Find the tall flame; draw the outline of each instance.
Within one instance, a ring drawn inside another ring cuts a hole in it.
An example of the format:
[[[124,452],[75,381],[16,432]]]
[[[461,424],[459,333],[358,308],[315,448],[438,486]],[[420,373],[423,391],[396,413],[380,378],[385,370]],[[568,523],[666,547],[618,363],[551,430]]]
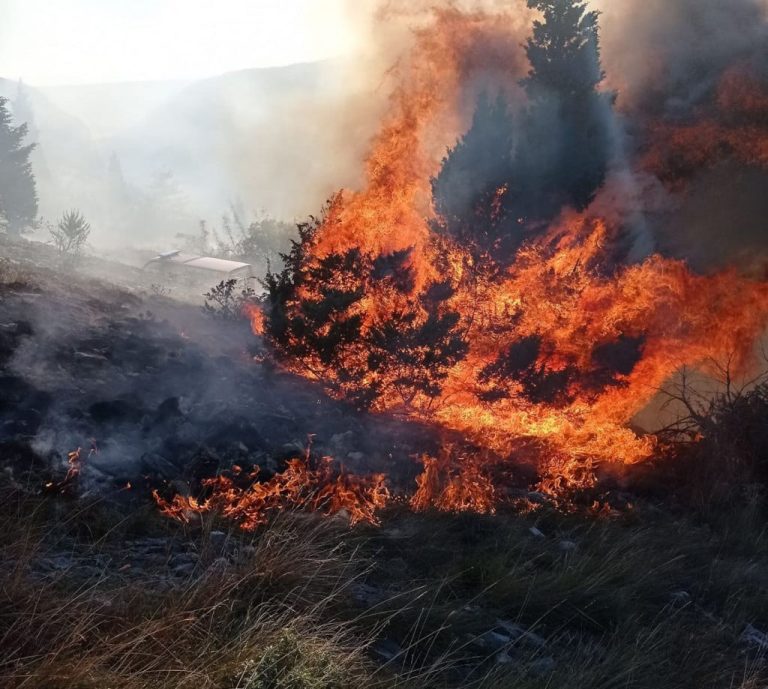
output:
[[[412,507],[494,512],[499,497],[491,476],[496,464],[517,460],[535,463],[544,489],[553,492],[592,484],[599,464],[631,465],[649,459],[656,447],[655,437],[630,430],[631,421],[683,366],[708,371],[713,362],[728,361],[735,375],[755,365],[754,345],[768,325],[768,285],[730,271],[704,276],[692,273],[684,262],[653,255],[634,265],[615,265],[610,252],[623,230],[616,222],[589,212],[565,211],[556,222],[524,243],[509,267],[481,265],[467,249],[434,232],[429,180],[439,169],[441,153],[466,126],[465,99],[482,85],[482,74],[493,74],[493,83],[512,94],[525,69],[520,46],[531,17],[526,9],[513,14],[464,13],[450,9],[435,11],[434,22],[415,31],[412,52],[392,71],[397,80],[388,112],[365,160],[366,182],[362,190],[341,192],[332,202],[308,248],[304,266],[315,268],[328,256],[354,250],[353,260],[372,262],[402,251],[414,280],[405,288],[394,289],[386,279],[351,285],[363,295],[349,308],[364,335],[386,327],[393,314],[415,309],[417,323],[425,324],[431,316],[417,298],[437,283],[450,286],[442,311],[456,313],[467,351],[452,361],[432,392],[403,393],[400,381],[415,371],[371,367],[360,385],[380,388],[372,408],[379,412],[399,412],[461,433],[480,450],[422,458],[424,469],[410,503]],[[739,67],[725,74],[710,111],[686,124],[657,123],[649,128],[654,142],[642,164],[673,183],[681,176],[671,168],[669,150],[678,167],[701,167],[725,152],[751,165],[768,163],[768,92]],[[250,528],[277,502],[327,504],[331,511],[354,504],[353,520],[375,521],[372,510],[388,499],[382,475],[353,481],[342,475],[331,481],[327,468],[314,469],[297,460],[280,476],[242,492],[226,478],[212,480],[213,496],[204,506],[181,498],[163,508],[180,516],[187,509],[205,509],[226,496],[223,507]],[[303,355],[283,355],[285,367],[326,384],[332,393],[344,397],[350,387],[342,372],[307,350]],[[341,344],[337,355],[363,369],[370,355],[360,343]],[[494,375],[494,367],[507,358],[519,376]],[[264,313],[251,310],[254,332],[265,332]],[[328,277],[328,288],[350,288],[342,275]],[[491,217],[506,192],[503,186],[492,199]],[[302,285],[298,298],[314,298],[313,286]]]

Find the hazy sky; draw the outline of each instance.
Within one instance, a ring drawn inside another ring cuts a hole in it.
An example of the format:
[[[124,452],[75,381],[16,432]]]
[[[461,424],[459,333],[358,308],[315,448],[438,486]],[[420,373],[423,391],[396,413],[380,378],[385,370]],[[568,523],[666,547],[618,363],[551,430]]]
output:
[[[356,38],[347,11],[350,0],[0,0],[0,77],[19,79],[34,85],[46,85],[206,77],[237,69],[288,64],[345,54],[354,50]]]

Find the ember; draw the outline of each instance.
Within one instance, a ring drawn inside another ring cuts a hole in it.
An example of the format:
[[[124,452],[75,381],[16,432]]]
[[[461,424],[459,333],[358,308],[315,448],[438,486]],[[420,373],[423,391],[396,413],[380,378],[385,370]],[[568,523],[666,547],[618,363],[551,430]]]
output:
[[[45,490],[63,494],[69,492],[76,483],[79,476],[83,468],[85,458],[82,457],[82,448],[79,447],[74,450],[67,453],[67,471],[65,476],[61,481],[55,482],[52,481],[45,484]],[[95,439],[90,439],[91,446],[87,456],[90,457],[98,453],[98,447]]]

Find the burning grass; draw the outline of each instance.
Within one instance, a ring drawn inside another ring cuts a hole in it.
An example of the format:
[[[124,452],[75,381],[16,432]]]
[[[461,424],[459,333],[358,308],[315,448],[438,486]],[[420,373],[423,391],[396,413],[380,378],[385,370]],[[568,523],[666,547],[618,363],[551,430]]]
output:
[[[348,514],[350,525],[362,522],[378,525],[377,511],[388,503],[390,496],[382,474],[360,477],[336,470],[331,457],[324,457],[317,461],[313,460],[309,446],[304,457],[289,460],[284,470],[263,483],[258,481],[258,467],[244,476],[240,467],[234,467],[230,475],[223,475],[203,481],[203,487],[209,494],[203,499],[174,495],[170,501],[166,500],[155,490],[152,495],[163,513],[178,520],[187,522],[209,512],[215,512],[238,523],[242,529],[249,531],[267,523],[271,514],[287,510],[303,510],[322,512],[329,516],[344,511]]]

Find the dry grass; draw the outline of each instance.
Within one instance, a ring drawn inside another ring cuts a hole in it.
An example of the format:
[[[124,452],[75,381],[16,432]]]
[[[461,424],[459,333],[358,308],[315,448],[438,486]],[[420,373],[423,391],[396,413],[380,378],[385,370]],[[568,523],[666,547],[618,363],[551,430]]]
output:
[[[758,688],[768,685],[766,650],[742,643],[741,636],[748,624],[764,630],[768,627],[768,595],[763,582],[768,579],[768,550],[765,546],[765,511],[745,503],[719,515],[719,523],[703,523],[694,516],[641,507],[619,519],[595,519],[557,514],[485,517],[424,515],[405,538],[392,541],[376,538],[381,581],[391,580],[390,563],[399,563],[400,577],[436,592],[427,603],[397,610],[386,633],[406,640],[416,626],[434,633],[420,644],[443,657],[474,653],[475,667],[458,686],[468,686],[470,681],[481,687],[527,689],[682,689]],[[479,649],[472,644],[500,619],[506,619],[536,633],[547,643],[539,649],[514,640],[504,648],[515,661],[500,666],[493,660],[499,649]]]
[[[3,687],[77,689],[125,687],[130,689],[227,688],[341,689],[366,685],[369,667],[364,654],[367,641],[333,614],[345,590],[360,574],[360,564],[354,554],[340,544],[335,528],[286,515],[276,520],[250,544],[247,557],[239,567],[212,567],[170,591],[153,590],[146,582],[117,583],[105,573],[84,579],[67,570],[45,579],[34,572],[33,561],[55,534],[46,531],[46,520],[52,516],[51,504],[26,500],[15,506],[27,511],[25,520],[7,515],[3,525],[2,559],[5,564],[0,575],[0,683]],[[109,538],[100,537],[91,547],[107,548]],[[73,515],[60,515],[59,532]]]
[[[21,285],[26,283],[29,279],[29,271],[18,262],[6,257],[0,257],[0,287],[7,286]]]
[[[764,504],[738,504],[714,522],[650,505],[613,520],[544,512],[526,516],[415,515],[395,510],[385,516],[383,528],[349,530],[342,522],[310,515],[283,514],[254,535],[230,534],[241,554],[238,564],[220,568],[210,531],[219,525],[211,519],[188,533],[148,509],[126,516],[104,504],[32,498],[10,491],[0,499],[0,687],[58,689],[342,689],[362,687],[526,689],[760,689],[768,682],[764,653],[739,639],[747,624],[768,627],[768,553],[764,539]],[[114,569],[85,577],[66,570],[46,579],[35,574],[35,558],[70,543],[81,551],[109,554],[144,533],[193,543],[206,567],[174,588],[162,590],[147,581],[116,578]],[[510,620],[545,640],[541,647],[514,640],[502,648],[481,648],[475,643],[500,619]],[[363,581],[388,592],[385,600],[364,611],[354,603],[352,588]],[[389,662],[371,660],[370,646],[381,637],[396,641],[403,652]],[[498,664],[499,653],[510,655],[512,662]]]

